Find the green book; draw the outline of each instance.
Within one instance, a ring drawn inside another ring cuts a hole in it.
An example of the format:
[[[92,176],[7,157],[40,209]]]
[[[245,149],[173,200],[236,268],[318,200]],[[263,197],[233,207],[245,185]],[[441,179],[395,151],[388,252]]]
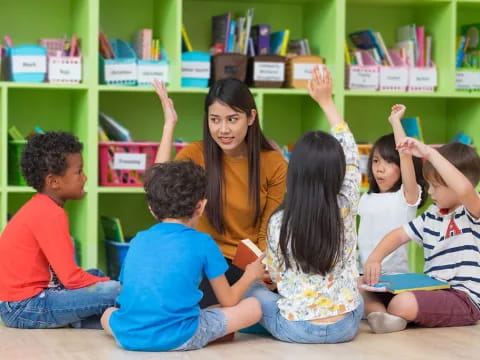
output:
[[[16,127],[17,126],[12,126],[8,129],[8,133],[10,140],[19,141],[24,141],[25,139],[25,138],[21,133]]]
[[[124,234],[122,228],[120,220],[118,218],[114,217],[101,216],[101,222],[105,236],[105,239],[108,240],[123,243],[125,242]]]

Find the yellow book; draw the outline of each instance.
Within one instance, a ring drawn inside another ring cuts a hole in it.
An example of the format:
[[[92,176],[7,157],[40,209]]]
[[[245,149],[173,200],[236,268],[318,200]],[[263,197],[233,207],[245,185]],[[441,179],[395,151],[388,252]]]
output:
[[[347,43],[347,41],[345,41],[344,44],[345,60],[347,65],[351,65],[351,59]]]
[[[285,29],[284,32],[283,40],[282,42],[280,54],[281,56],[285,56],[287,52],[288,44],[290,35],[290,31],[289,29]]]
[[[193,49],[189,38],[184,24],[182,24],[181,32],[182,38],[182,51],[186,51],[190,52],[194,50]]]

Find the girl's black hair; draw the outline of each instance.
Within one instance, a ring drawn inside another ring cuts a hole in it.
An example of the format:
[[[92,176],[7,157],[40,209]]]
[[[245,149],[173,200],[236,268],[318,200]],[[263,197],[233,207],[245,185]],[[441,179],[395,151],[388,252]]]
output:
[[[400,167],[400,157],[396,147],[395,139],[393,133],[381,137],[374,143],[368,161],[368,173],[369,189],[368,193],[380,193],[380,189],[375,179],[372,169],[372,165],[374,153],[377,151],[382,158],[389,163],[393,163]],[[416,182],[422,187],[421,201],[418,207],[421,207],[425,202],[428,196],[426,182],[423,177],[422,170],[423,165],[421,159],[414,157],[412,158],[415,170]],[[400,174],[398,181],[386,192],[395,192],[399,190],[402,184],[402,179]]]
[[[330,271],[342,257],[345,242],[343,221],[337,199],[340,193],[345,175],[346,167],[344,152],[339,142],[331,135],[321,131],[310,131],[303,135],[293,148],[287,172],[287,191],[282,208],[284,212],[280,231],[279,246],[284,258],[286,268],[292,268],[289,258],[289,253],[304,273],[311,273],[324,275]]]
[[[245,140],[247,146],[248,168],[249,198],[254,211],[253,223],[258,223],[260,216],[260,150],[274,150],[263,134],[260,127],[257,110],[254,98],[246,84],[236,79],[228,78],[214,82],[205,100],[203,136],[205,165],[207,177],[207,187],[206,196],[208,200],[206,207],[206,215],[214,229],[220,234],[224,233],[223,212],[223,200],[226,195],[224,190],[223,157],[223,152],[210,134],[208,113],[210,105],[216,102],[226,105],[239,112],[244,113],[249,117],[254,109],[256,113],[254,122],[248,128]]]

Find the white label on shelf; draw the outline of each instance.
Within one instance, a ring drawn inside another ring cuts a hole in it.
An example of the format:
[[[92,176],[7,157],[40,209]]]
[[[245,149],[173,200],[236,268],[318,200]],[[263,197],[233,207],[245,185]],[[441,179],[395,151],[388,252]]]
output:
[[[480,72],[478,71],[458,70],[456,72],[456,89],[466,90],[468,89],[475,90],[479,90],[480,88]]]
[[[182,78],[201,79],[210,79],[210,65],[211,65],[209,61],[182,61],[182,75],[181,73]]]
[[[136,80],[136,63],[118,64],[110,64],[106,63],[105,66],[105,81],[110,82],[121,81],[125,81]]]
[[[460,89],[464,90],[468,89],[472,89],[473,73],[468,71],[456,71],[456,89]]]
[[[349,89],[368,90],[377,90],[379,83],[379,75],[378,68],[374,67],[367,68],[357,67],[350,67],[349,78]]]
[[[114,153],[114,161],[113,168],[116,170],[145,170],[146,166],[146,154],[138,153],[133,154],[127,153]]]
[[[476,71],[477,72],[473,72],[472,77],[472,89],[479,90],[480,90],[480,72]]]
[[[392,88],[405,89],[408,85],[408,68],[404,67],[380,67],[380,88]]]
[[[414,68],[416,67],[410,69],[410,73],[409,86],[412,87],[436,87],[437,83],[437,72],[435,67],[423,68]]]
[[[49,71],[48,75],[49,79],[62,80],[81,81],[81,63],[67,63],[55,62],[49,61]]]
[[[21,55],[21,56],[14,55],[12,58],[12,73],[46,73],[46,67],[47,69],[46,60],[46,56],[25,56]]]
[[[282,62],[260,62],[256,61],[258,62],[254,62],[254,72],[253,77],[254,81],[266,81],[279,82],[283,82],[285,78],[285,64]]]
[[[318,64],[310,63],[296,63],[298,64],[294,64],[293,79],[296,80],[309,80],[312,78],[312,74],[313,68]]]
[[[168,64],[138,64],[138,83],[152,83],[154,79],[158,79],[160,81],[164,82],[168,82]]]

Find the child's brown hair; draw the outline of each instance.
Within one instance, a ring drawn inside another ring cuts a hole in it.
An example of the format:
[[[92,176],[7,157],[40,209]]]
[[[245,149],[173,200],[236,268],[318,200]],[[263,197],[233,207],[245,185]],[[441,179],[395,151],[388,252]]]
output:
[[[439,153],[450,162],[466,177],[467,177],[474,187],[476,187],[480,180],[480,158],[475,149],[470,146],[457,142],[453,142],[444,145],[438,149]],[[445,182],[437,171],[429,161],[426,161],[423,167],[423,175],[426,180],[430,182],[434,182],[442,185],[447,186]]]

